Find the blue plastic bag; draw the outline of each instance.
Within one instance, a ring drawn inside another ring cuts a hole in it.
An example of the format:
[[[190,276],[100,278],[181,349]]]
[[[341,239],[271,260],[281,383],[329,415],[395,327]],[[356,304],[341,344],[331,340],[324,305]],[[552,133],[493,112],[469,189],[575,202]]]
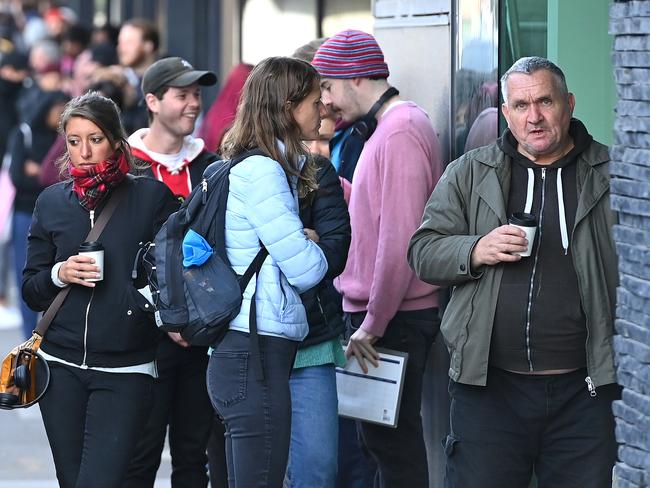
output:
[[[200,266],[206,262],[211,257],[214,252],[212,248],[203,236],[191,229],[186,234],[182,242],[183,262],[183,267]]]

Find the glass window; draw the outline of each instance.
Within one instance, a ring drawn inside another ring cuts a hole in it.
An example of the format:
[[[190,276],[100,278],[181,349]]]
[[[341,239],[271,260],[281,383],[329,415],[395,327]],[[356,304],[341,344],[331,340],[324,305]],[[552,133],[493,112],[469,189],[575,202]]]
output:
[[[455,159],[470,149],[488,144],[497,138],[497,119],[496,108],[498,104],[498,85],[497,80],[498,62],[497,39],[498,19],[497,14],[498,0],[455,0],[455,11],[457,22],[455,26],[455,41],[452,71],[452,125],[451,158]]]
[[[500,34],[501,74],[507,70],[516,60],[524,56],[536,56],[547,57],[547,0],[501,0],[501,25]]]

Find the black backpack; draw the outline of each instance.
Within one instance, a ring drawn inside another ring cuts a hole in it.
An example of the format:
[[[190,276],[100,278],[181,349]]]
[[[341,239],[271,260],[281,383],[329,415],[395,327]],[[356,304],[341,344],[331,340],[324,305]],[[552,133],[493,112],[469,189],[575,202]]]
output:
[[[230,321],[238,314],[241,307],[243,292],[254,274],[258,273],[268,252],[260,242],[260,250],[242,277],[236,275],[230,265],[225,248],[225,216],[229,187],[229,172],[236,164],[250,156],[264,154],[257,149],[242,154],[231,160],[216,161],[206,168],[201,185],[195,187],[176,213],[172,214],[156,235],[155,240],[143,249],[142,263],[144,263],[155,309],[155,321],[160,330],[167,332],[179,332],[190,345],[206,346],[213,345],[220,340],[227,331]],[[182,243],[186,233],[191,230],[200,234],[213,249],[212,255],[201,265],[187,267],[183,265]],[[258,352],[255,298],[255,293],[252,298],[249,322],[252,352]]]

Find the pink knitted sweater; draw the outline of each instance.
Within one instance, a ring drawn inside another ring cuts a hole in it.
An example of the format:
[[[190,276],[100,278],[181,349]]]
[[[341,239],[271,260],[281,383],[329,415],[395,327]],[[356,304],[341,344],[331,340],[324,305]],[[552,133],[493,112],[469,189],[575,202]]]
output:
[[[400,310],[417,310],[438,306],[437,287],[424,283],[417,278],[407,263],[407,248],[411,236],[420,225],[425,205],[443,170],[438,139],[427,114],[413,102],[398,102],[389,107],[380,119],[376,130],[365,145],[354,174],[349,205],[352,231],[352,238],[346,268],[337,280],[337,287],[343,296],[343,307],[346,312],[368,311],[361,328],[376,336],[382,336],[391,318]]]

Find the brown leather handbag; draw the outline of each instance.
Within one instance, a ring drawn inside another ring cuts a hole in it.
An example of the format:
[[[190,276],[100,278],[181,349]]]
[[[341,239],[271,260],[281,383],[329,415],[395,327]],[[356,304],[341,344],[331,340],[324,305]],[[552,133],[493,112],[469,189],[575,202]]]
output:
[[[0,373],[0,408],[5,409],[26,408],[38,402],[45,392],[49,384],[50,372],[46,361],[38,353],[44,334],[70,291],[70,286],[64,288],[59,292],[38,323],[30,338],[12,349],[2,362]],[[101,214],[87,236],[86,241],[97,241],[117,206],[124,196],[130,181],[125,180],[114,192]]]

